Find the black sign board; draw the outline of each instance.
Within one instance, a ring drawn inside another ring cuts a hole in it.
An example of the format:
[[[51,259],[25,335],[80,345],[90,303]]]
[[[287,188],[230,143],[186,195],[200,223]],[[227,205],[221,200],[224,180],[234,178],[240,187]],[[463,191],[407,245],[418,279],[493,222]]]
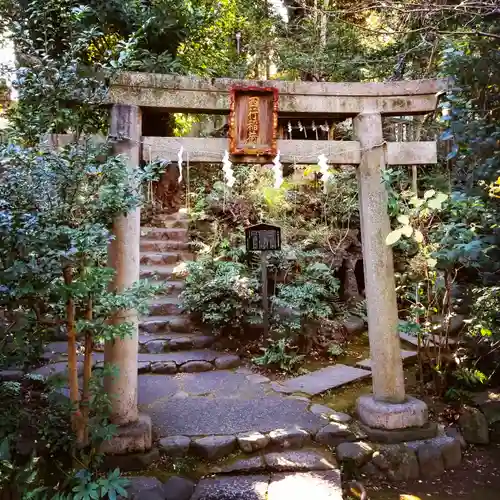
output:
[[[280,227],[262,223],[262,224],[253,225],[245,229],[246,243],[246,247],[247,251],[266,251],[281,250],[281,231]]]

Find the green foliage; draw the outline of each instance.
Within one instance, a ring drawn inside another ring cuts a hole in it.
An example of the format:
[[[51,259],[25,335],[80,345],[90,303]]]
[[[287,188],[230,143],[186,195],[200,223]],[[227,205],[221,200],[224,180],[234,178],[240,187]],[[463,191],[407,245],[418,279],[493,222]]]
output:
[[[281,371],[290,372],[296,369],[303,359],[305,357],[296,353],[296,349],[291,346],[291,341],[283,337],[276,341],[271,341],[267,347],[262,349],[263,353],[262,356],[256,357],[253,358],[253,362],[258,365],[262,366],[279,368]]]
[[[294,329],[299,329],[304,326],[307,322],[332,316],[334,312],[332,305],[334,300],[338,297],[338,292],[341,284],[332,271],[326,264],[317,262],[306,265],[296,277],[287,284],[279,285],[277,293],[273,300],[274,306],[284,308],[293,311],[295,314],[289,325]]]
[[[185,287],[181,295],[183,307],[204,323],[219,331],[230,328],[236,331],[259,318],[260,310],[257,305],[260,300],[258,281],[250,276],[245,265],[236,262],[213,259],[212,257],[205,257],[196,261],[188,263],[187,270],[188,274],[185,281]]]

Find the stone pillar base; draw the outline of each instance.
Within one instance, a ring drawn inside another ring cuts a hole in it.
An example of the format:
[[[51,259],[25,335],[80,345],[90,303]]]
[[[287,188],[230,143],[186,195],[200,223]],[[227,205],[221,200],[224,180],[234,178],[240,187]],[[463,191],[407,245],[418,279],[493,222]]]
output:
[[[132,453],[143,453],[150,450],[152,446],[152,425],[150,416],[145,414],[139,414],[139,418],[136,422],[126,425],[118,426],[117,432],[113,438],[101,444],[101,453],[115,455],[122,455]]]
[[[400,403],[392,403],[378,400],[372,395],[368,395],[359,397],[357,404],[357,413],[362,423],[369,427],[374,429],[391,430],[400,430],[409,428],[422,427],[428,423],[428,409],[426,404],[422,401],[408,396],[404,402]]]

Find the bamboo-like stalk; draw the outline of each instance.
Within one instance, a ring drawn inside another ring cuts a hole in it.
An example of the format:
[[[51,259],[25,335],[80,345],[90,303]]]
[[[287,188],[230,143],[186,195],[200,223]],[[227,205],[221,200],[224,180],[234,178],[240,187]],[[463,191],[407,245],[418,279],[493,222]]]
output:
[[[77,367],[76,336],[75,315],[75,306],[73,298],[69,295],[66,304],[66,320],[68,348],[68,377],[70,393],[70,400],[73,406],[74,410],[71,416],[72,429],[77,433],[77,443],[82,437],[79,432],[80,423],[79,404],[78,374]],[[66,286],[70,286],[73,281],[73,272],[72,267],[68,266],[63,269],[64,282]]]
[[[92,372],[92,353],[93,349],[92,334],[90,327],[85,330],[84,370],[83,375],[83,389],[81,406],[82,412],[82,419],[81,424],[83,436],[82,444],[86,447],[89,443],[89,431],[88,427],[90,408],[90,380]],[[87,306],[85,314],[85,319],[90,322],[93,317],[93,302],[91,297],[88,297]]]

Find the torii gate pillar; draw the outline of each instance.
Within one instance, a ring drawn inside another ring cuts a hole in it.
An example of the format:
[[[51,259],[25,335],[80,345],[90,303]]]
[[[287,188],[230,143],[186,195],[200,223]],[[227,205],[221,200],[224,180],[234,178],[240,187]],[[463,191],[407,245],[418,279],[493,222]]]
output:
[[[382,173],[385,167],[384,141],[381,116],[378,112],[366,111],[356,116],[354,120],[354,130],[362,150],[358,173],[361,230],[370,345],[370,355],[372,363],[373,395],[359,398],[357,408],[360,419],[370,427],[390,430],[422,426],[426,424],[428,419],[427,407],[423,401],[405,397],[404,377],[398,332],[398,317],[393,264],[392,248],[386,245],[385,240],[390,231],[390,220],[387,210],[388,200],[387,191],[382,179]]]

